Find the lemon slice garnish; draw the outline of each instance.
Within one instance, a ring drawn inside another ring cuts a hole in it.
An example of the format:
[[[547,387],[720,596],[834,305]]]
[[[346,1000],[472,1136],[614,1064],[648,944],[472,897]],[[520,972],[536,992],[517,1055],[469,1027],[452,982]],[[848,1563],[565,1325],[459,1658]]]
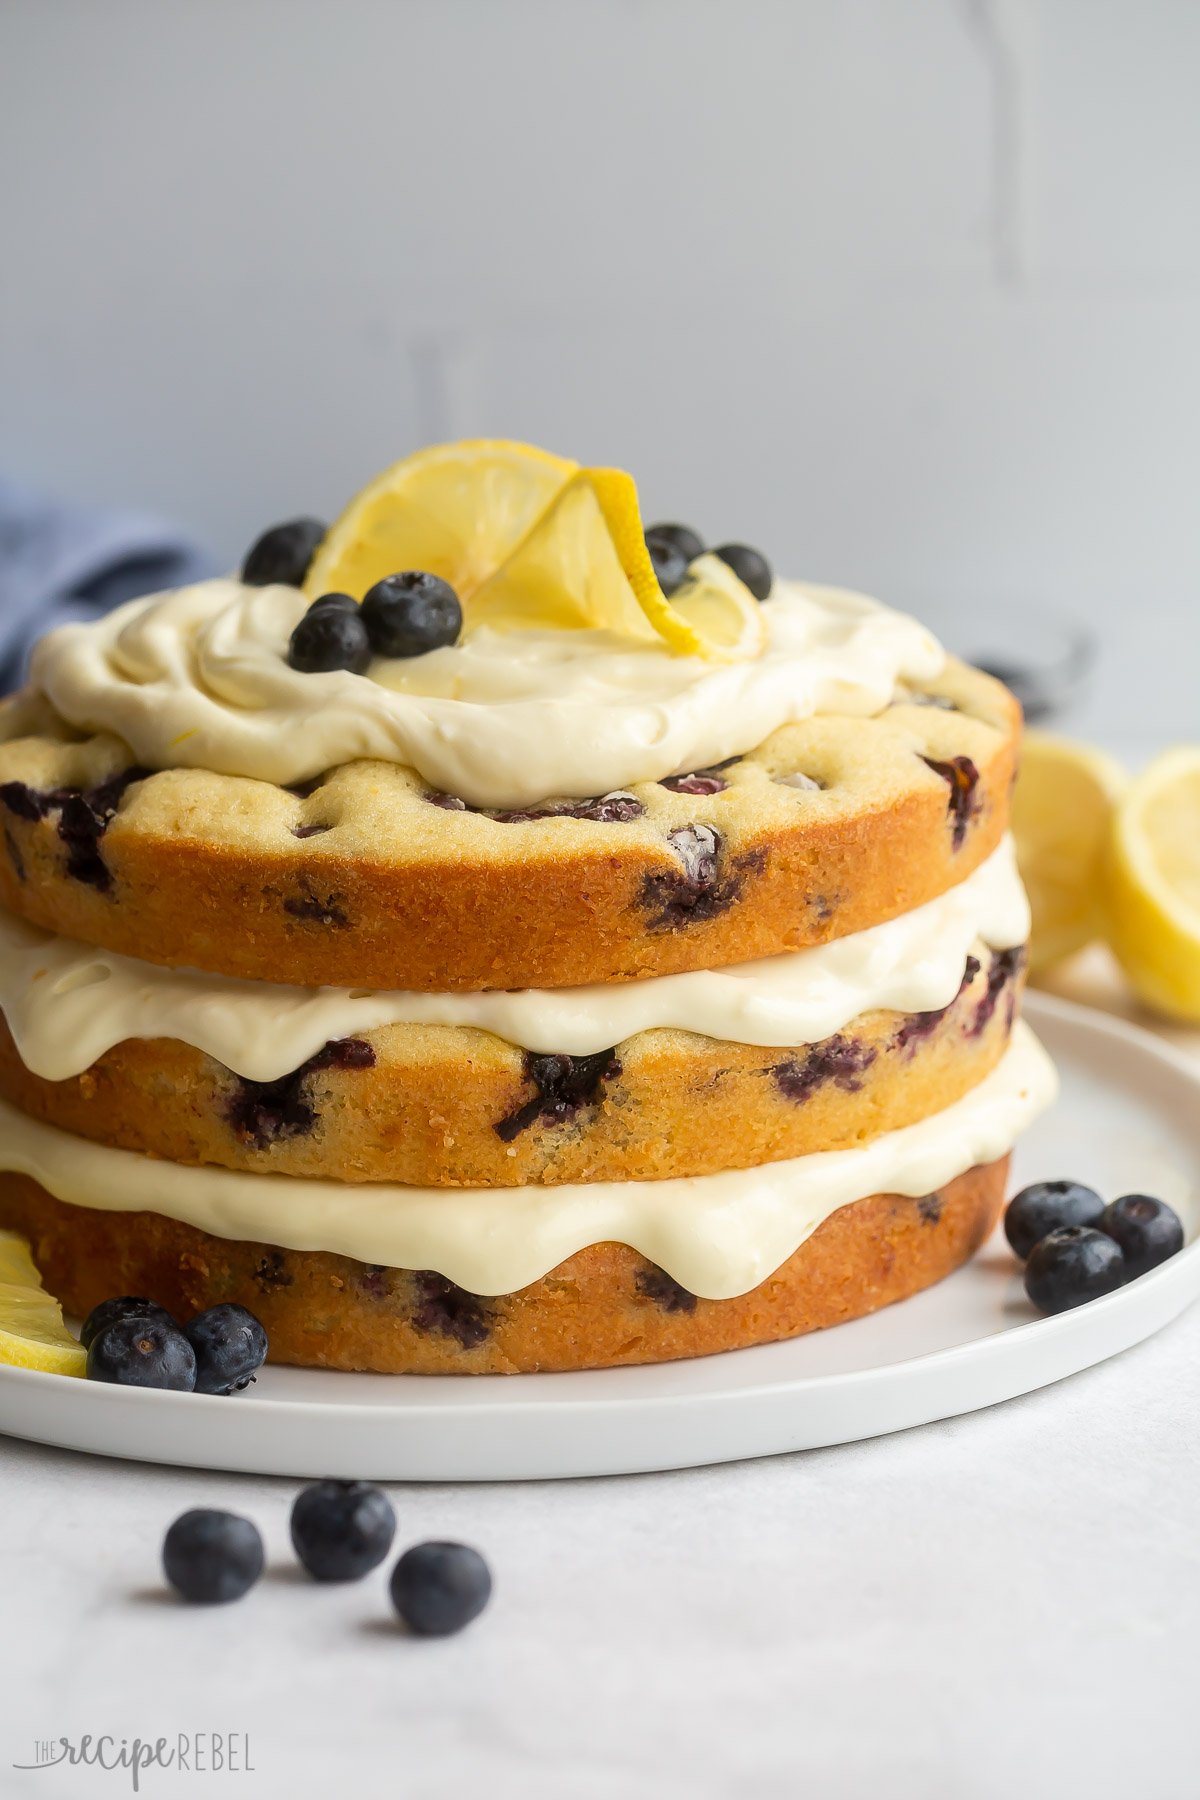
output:
[[[1102,882],[1104,856],[1114,808],[1127,782],[1122,768],[1106,753],[1047,734],[1030,730],[1024,738],[1019,777],[1013,798],[1012,823],[1020,871],[1030,898],[1032,917],[1030,956],[1032,970],[1043,968],[1077,951],[1103,932]]]
[[[670,600],[663,595],[646,548],[635,483],[623,470],[586,468],[530,446],[499,440],[475,440],[426,449],[389,468],[352,501],[318,547],[304,584],[309,597],[340,590],[359,598],[380,578],[407,569],[425,569],[450,582],[461,599],[467,633],[483,624],[499,628],[603,629],[645,644],[664,640],[675,652],[720,660],[745,659],[761,650],[767,631],[758,603],[731,570],[712,557],[699,558],[684,589]]]
[[[1182,747],[1163,754],[1131,785],[1117,812],[1107,858],[1109,940],[1134,988],[1144,1000],[1168,1014],[1192,1022],[1200,1022],[1200,747]]]
[[[79,1342],[66,1330],[60,1305],[44,1288],[25,1239],[13,1232],[0,1230],[0,1363],[74,1376],[86,1374],[86,1354]]]

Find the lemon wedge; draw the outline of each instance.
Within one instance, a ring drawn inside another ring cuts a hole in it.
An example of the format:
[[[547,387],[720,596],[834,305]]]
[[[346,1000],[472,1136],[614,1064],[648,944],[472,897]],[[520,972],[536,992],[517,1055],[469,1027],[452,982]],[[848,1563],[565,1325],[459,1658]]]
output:
[[[1117,812],[1107,857],[1108,929],[1111,944],[1138,996],[1167,1014],[1190,1022],[1200,1022],[1200,747],[1181,747],[1161,755],[1132,784]]]
[[[84,1376],[86,1368],[86,1354],[79,1342],[67,1331],[58,1302],[45,1290],[25,1239],[13,1232],[0,1230],[0,1363],[73,1376]]]
[[[1029,895],[1032,915],[1030,962],[1035,972],[1079,950],[1102,933],[1104,922],[1103,890],[1105,852],[1115,806],[1127,782],[1119,763],[1101,751],[1044,733],[1030,731],[1025,734],[1019,777],[1013,799],[1012,822],[1020,871]]]
[[[309,597],[336,590],[360,597],[382,576],[410,568],[430,570],[453,585],[463,605],[466,632],[486,623],[495,628],[602,629],[643,643],[665,642],[674,652],[717,660],[739,660],[759,653],[767,633],[759,604],[731,570],[711,556],[699,559],[683,589],[670,600],[663,595],[646,548],[635,482],[622,470],[584,467],[536,448],[502,440],[473,440],[426,449],[390,467],[353,500],[319,545],[304,584]]]

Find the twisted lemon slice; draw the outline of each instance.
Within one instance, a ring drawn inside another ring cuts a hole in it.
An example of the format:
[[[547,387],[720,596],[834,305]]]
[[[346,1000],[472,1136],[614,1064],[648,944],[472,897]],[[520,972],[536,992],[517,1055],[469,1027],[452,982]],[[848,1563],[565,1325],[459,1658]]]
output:
[[[382,576],[408,569],[428,569],[453,585],[464,607],[464,627],[596,629],[713,660],[739,660],[759,653],[767,635],[758,602],[727,566],[711,556],[698,559],[684,587],[669,600],[663,595],[646,548],[635,483],[623,470],[590,469],[527,445],[500,440],[470,440],[423,450],[388,469],[356,497],[330,529],[314,556],[304,587],[310,597],[338,590],[360,598]]]
[[[25,1239],[13,1232],[0,1230],[0,1364],[83,1377],[86,1369],[86,1354],[79,1342],[67,1331],[58,1302],[44,1288]]]

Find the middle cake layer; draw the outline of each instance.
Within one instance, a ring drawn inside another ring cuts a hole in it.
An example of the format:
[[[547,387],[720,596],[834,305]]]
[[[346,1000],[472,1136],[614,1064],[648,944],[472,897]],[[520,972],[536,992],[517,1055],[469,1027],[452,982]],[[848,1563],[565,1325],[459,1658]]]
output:
[[[1015,1014],[1029,914],[1008,843],[956,889],[908,915],[834,943],[752,965],[607,989],[444,996],[285,988],[157,968],[39,933],[13,919],[0,919],[0,1094],[33,1116],[97,1141],[178,1162],[299,1176],[451,1187],[644,1179],[709,1173],[854,1145],[927,1116],[967,1093],[1000,1059]]]

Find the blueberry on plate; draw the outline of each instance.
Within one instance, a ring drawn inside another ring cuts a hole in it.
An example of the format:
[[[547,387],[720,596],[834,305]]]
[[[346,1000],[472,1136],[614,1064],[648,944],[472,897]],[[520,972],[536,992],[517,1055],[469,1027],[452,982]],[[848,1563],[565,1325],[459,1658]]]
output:
[[[773,572],[767,560],[757,550],[742,544],[730,543],[716,547],[713,553],[728,565],[758,601],[764,601],[769,597],[773,584]]]
[[[1097,1226],[1105,1203],[1095,1191],[1078,1182],[1067,1180],[1037,1182],[1019,1192],[1009,1204],[1004,1217],[1005,1234],[1015,1254],[1023,1260],[1028,1257],[1037,1242],[1051,1231],[1066,1226]]]
[[[86,1351],[95,1338],[110,1325],[128,1318],[152,1319],[173,1326],[177,1323],[171,1314],[160,1306],[146,1298],[131,1296],[122,1296],[103,1301],[93,1308],[84,1321],[80,1333],[80,1343]]]
[[[246,556],[242,570],[242,580],[248,586],[264,586],[274,584],[300,586],[304,580],[316,549],[326,531],[324,523],[310,517],[301,517],[272,527],[261,535]]]
[[[220,1303],[197,1315],[184,1328],[184,1333],[194,1352],[196,1363],[195,1392],[217,1395],[228,1395],[247,1386],[266,1359],[268,1344],[267,1334],[260,1321],[245,1307],[235,1303]]]
[[[1032,1303],[1045,1314],[1060,1313],[1106,1295],[1122,1285],[1126,1278],[1125,1260],[1119,1246],[1103,1232],[1088,1227],[1071,1225],[1052,1230],[1033,1247],[1025,1267],[1025,1288]]]
[[[1178,1216],[1170,1206],[1155,1197],[1130,1193],[1115,1200],[1105,1208],[1098,1221],[1098,1229],[1106,1234],[1120,1246],[1125,1259],[1127,1279],[1133,1279],[1149,1271],[1181,1250],[1184,1242],[1183,1226]]]
[[[134,1315],[116,1320],[94,1336],[87,1352],[86,1374],[89,1379],[117,1385],[187,1391],[194,1391],[196,1376],[196,1360],[191,1344],[176,1324],[150,1316]]]
[[[360,1578],[383,1561],[391,1547],[396,1525],[394,1510],[382,1489],[365,1482],[326,1480],[307,1487],[296,1497],[291,1516],[291,1538],[300,1562],[315,1579],[323,1581],[348,1581]]]
[[[264,1554],[261,1536],[252,1522],[241,1516],[214,1509],[194,1509],[183,1514],[169,1527],[163,1543],[162,1560],[167,1580],[185,1600],[197,1603],[223,1603],[239,1599],[256,1583],[264,1568]]]
[[[390,1593],[395,1610],[411,1631],[422,1636],[447,1636],[462,1629],[482,1612],[491,1595],[492,1585],[490,1570],[482,1556],[470,1546],[454,1542],[430,1541],[413,1546],[400,1557],[390,1579]]]
[[[344,669],[361,675],[371,662],[372,650],[361,608],[329,604],[335,596],[326,596],[312,605],[295,628],[290,638],[287,659],[292,668],[304,673],[327,672]]]
[[[688,564],[704,553],[705,545],[700,535],[687,526],[676,523],[657,523],[647,528],[645,534],[648,540],[651,536],[672,544],[678,549]]]
[[[687,579],[688,559],[675,541],[649,530],[645,535],[646,548],[663,594],[669,598],[681,588]]]
[[[387,576],[369,589],[362,602],[362,616],[373,650],[382,656],[402,659],[456,644],[462,629],[462,609],[457,595],[449,583],[426,571],[408,571]]]

